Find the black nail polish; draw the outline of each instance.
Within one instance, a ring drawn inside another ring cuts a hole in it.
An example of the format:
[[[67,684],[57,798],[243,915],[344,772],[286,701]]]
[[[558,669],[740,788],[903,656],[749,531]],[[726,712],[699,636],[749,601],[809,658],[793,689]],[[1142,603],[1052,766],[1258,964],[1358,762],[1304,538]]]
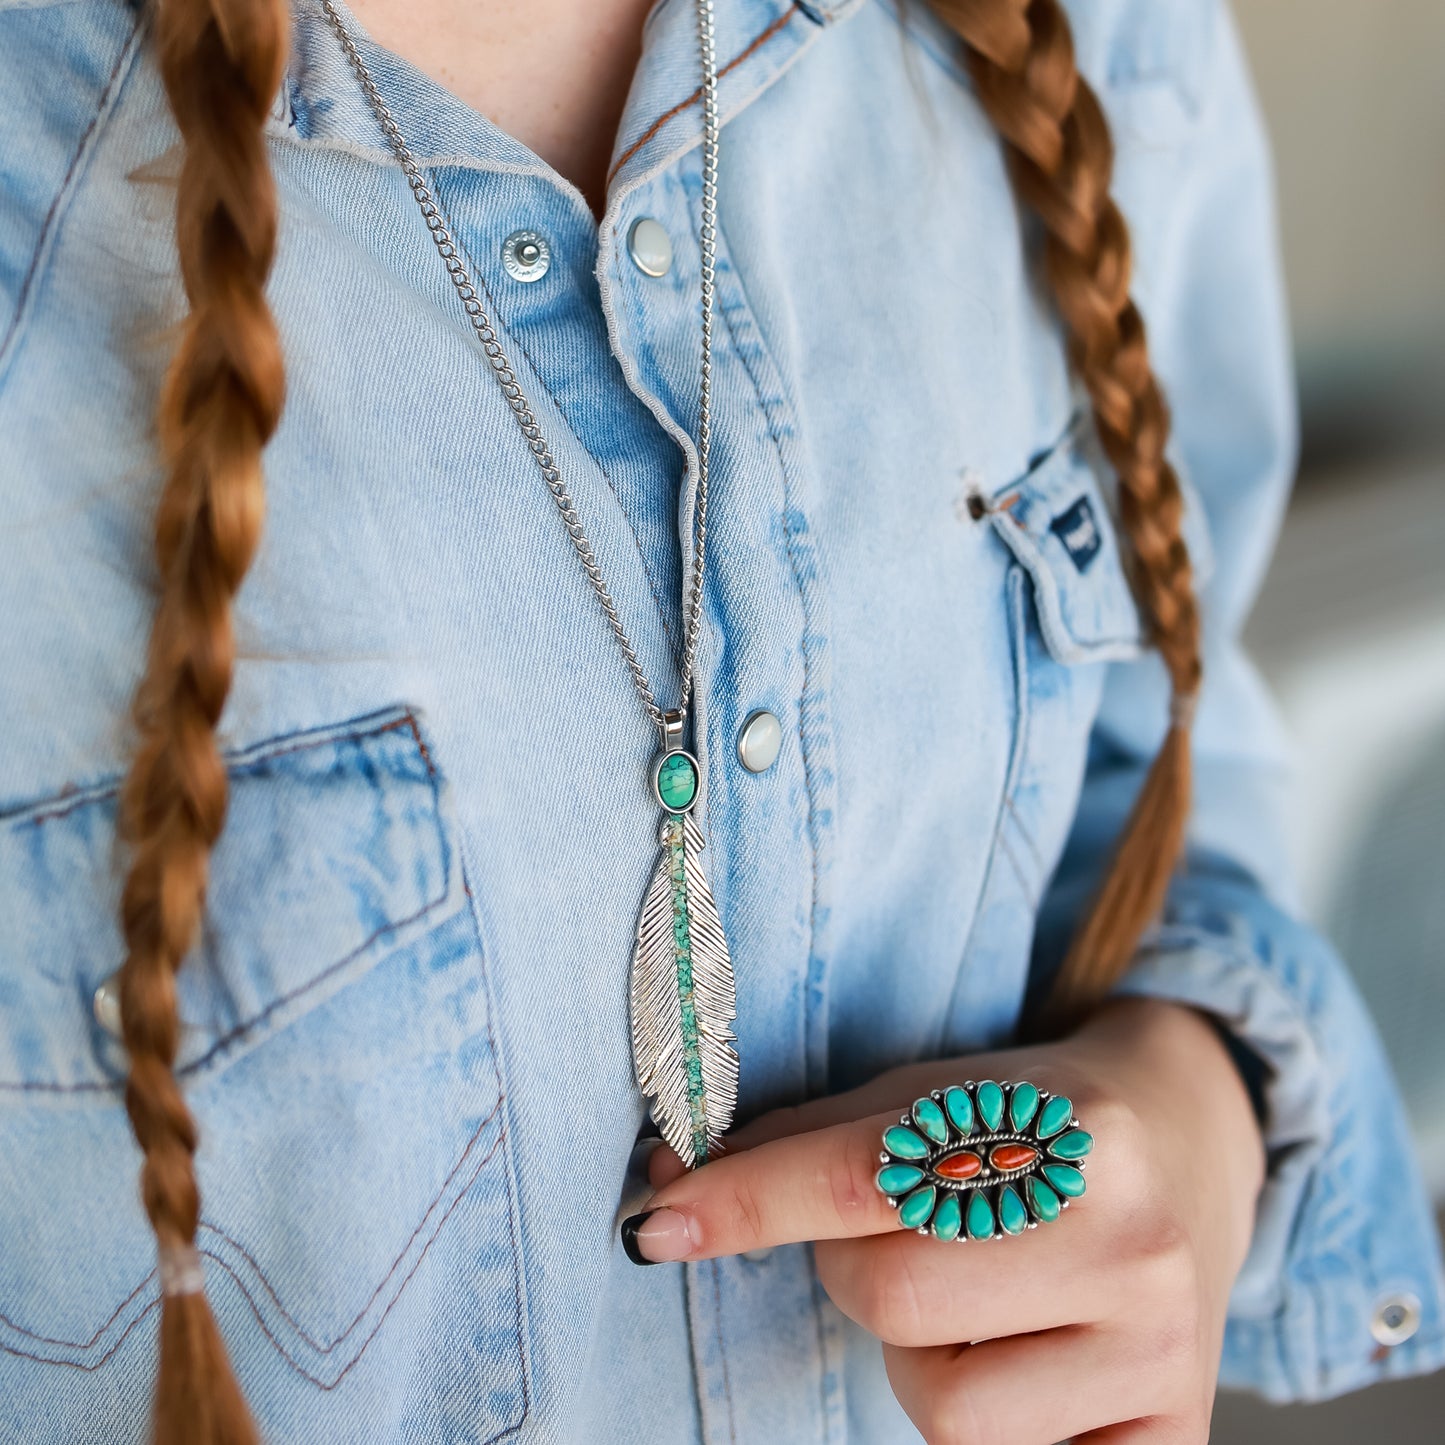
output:
[[[625,1253],[632,1262],[639,1265],[649,1265],[657,1262],[645,1257],[638,1247],[636,1238],[639,1229],[652,1211],[645,1211],[626,1218],[620,1226],[620,1237]]]

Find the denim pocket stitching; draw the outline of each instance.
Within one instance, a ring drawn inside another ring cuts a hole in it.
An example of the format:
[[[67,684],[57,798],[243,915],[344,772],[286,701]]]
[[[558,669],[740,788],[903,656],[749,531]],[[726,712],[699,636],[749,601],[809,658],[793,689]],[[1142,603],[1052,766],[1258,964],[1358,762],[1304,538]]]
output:
[[[42,222],[35,248],[16,294],[15,312],[8,327],[0,340],[0,390],[3,390],[9,365],[17,352],[29,318],[31,302],[38,291],[37,279],[49,263],[63,212],[73,195],[82,164],[92,153],[111,116],[149,28],[149,15],[140,15],[124,43],[101,92],[95,112],[77,140],[70,161]]]
[[[357,946],[293,988],[272,998],[263,1009],[219,1037],[204,1054],[175,1069],[177,1078],[190,1077],[212,1063],[228,1049],[265,1024],[276,1011],[304,996],[361,956],[384,937],[418,923],[446,904],[452,894],[453,849],[443,830],[441,837],[444,877],[441,892],[409,916],[383,924]],[[437,794],[437,773],[414,712],[408,709],[399,715],[388,709],[339,728],[324,728],[296,737],[259,743],[232,756],[227,775],[238,778],[279,758],[338,743],[373,738],[407,727],[425,766],[435,799]],[[117,796],[122,784],[116,781],[75,794],[61,802],[45,803],[0,819],[0,824],[38,827],[59,820],[82,808]],[[123,1079],[65,1082],[0,1080],[0,1094],[37,1093],[59,1095],[116,1093],[123,1088]]]

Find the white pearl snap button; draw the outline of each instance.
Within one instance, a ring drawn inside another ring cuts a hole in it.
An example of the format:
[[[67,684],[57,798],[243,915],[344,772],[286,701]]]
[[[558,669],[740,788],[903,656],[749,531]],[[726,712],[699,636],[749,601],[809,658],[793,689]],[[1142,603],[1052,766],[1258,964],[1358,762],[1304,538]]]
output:
[[[671,266],[673,258],[672,243],[666,230],[655,219],[644,217],[634,221],[628,236],[628,249],[634,264],[649,277],[660,277],[666,274]]]
[[[119,972],[107,978],[95,989],[92,999],[92,1006],[95,1019],[103,1030],[114,1037],[119,1038],[122,1032],[120,1004]]]
[[[1401,1293],[1384,1296],[1377,1304],[1371,1320],[1371,1334],[1380,1345],[1391,1347],[1404,1343],[1416,1333],[1421,1321],[1421,1301],[1412,1294]]]
[[[779,719],[769,711],[759,710],[749,715],[740,731],[737,743],[738,756],[744,768],[753,773],[761,773],[770,768],[779,756],[782,737]]]
[[[519,282],[530,283],[541,279],[549,270],[551,258],[550,245],[544,236],[533,230],[519,230],[508,236],[502,245],[502,263],[508,275]]]

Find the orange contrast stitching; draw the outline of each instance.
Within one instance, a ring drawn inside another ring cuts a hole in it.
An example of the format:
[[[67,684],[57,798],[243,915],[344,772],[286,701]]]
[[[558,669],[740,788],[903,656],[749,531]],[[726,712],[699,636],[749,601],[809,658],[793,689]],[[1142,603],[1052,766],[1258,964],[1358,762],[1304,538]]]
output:
[[[699,86],[689,97],[662,114],[649,127],[619,158],[607,176],[608,187],[626,163],[672,119],[700,102],[703,88]],[[778,17],[761,32],[741,51],[718,70],[719,81],[747,59],[783,29],[797,14],[796,9],[792,8]]]

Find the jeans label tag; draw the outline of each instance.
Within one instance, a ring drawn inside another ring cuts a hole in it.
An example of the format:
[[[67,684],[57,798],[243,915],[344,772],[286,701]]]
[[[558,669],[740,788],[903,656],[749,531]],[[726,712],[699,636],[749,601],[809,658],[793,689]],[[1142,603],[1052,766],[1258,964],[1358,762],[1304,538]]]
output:
[[[1090,500],[1087,495],[1082,495],[1051,522],[1050,528],[1059,538],[1078,570],[1084,572],[1101,549],[1102,538]]]

